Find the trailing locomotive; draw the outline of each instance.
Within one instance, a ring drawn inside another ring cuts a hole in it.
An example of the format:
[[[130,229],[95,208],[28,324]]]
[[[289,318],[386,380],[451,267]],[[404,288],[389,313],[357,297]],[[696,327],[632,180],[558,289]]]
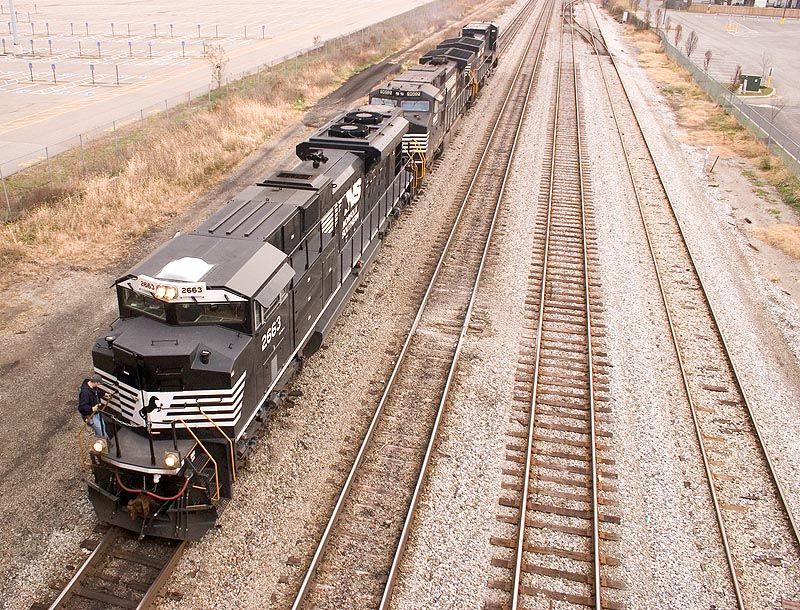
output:
[[[222,506],[231,498],[238,465],[248,453],[269,410],[283,400],[285,385],[300,365],[317,350],[374,257],[399,208],[411,198],[429,160],[427,150],[418,164],[408,136],[423,134],[440,151],[455,124],[496,62],[497,27],[492,24],[472,24],[463,30],[462,37],[445,42],[423,58],[421,65],[377,90],[395,90],[393,83],[425,83],[417,100],[429,102],[426,109],[407,107],[405,98],[372,93],[371,104],[341,114],[295,148],[300,162],[293,169],[276,171],[239,194],[190,234],[175,237],[116,281],[119,317],[92,348],[94,368],[111,397],[101,411],[110,438],[94,440],[91,451],[92,477],[87,482],[89,497],[100,519],[144,534],[177,539],[198,539],[215,524]]]
[[[463,28],[461,37],[447,39],[421,57],[418,64],[370,93],[370,103],[401,107],[410,123],[409,133],[404,137],[403,150],[410,161],[410,166],[417,184],[423,179],[432,160],[441,153],[455,130],[456,123],[476,98],[479,91],[497,63],[497,26],[491,23],[472,23]]]

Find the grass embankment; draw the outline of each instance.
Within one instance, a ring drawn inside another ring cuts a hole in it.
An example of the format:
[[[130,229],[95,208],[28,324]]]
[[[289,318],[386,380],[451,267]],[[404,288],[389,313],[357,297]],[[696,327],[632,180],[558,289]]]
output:
[[[284,127],[300,119],[301,113],[352,75],[431,34],[478,5],[480,0],[441,0],[371,27],[367,31],[328,43],[322,49],[217,89],[210,96],[165,112],[85,148],[83,154],[75,149],[57,158],[58,179],[46,180],[48,166],[41,164],[14,176],[7,184],[23,199],[22,211],[0,227],[0,289],[7,287],[10,280],[61,264],[90,269],[101,268],[123,256],[130,244],[188,208],[202,193],[224,178],[228,171]]]
[[[766,194],[763,188],[765,184],[774,187],[783,202],[800,211],[800,178],[791,172],[780,158],[770,154],[766,146],[718,105],[709,99],[687,72],[664,53],[658,36],[651,31],[641,30],[628,26],[626,33],[638,51],[638,61],[657,84],[675,112],[679,124],[686,129],[688,141],[699,146],[711,146],[715,154],[723,157],[738,156],[748,160],[753,168],[746,174],[753,182],[755,192],[760,195]],[[761,237],[794,258],[800,258],[800,227],[789,224],[777,224],[757,229]],[[629,6],[618,4],[616,10],[631,10]]]

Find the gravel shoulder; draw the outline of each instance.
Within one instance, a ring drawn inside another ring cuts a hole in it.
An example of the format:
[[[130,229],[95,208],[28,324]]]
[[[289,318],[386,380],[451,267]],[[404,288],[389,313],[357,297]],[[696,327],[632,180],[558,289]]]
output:
[[[790,291],[783,292],[780,288],[782,274],[788,271],[786,283],[790,285],[798,271],[798,263],[776,266],[774,256],[764,256],[749,246],[750,237],[738,227],[735,211],[739,197],[737,190],[750,191],[747,187],[732,188],[729,193],[714,187],[703,170],[706,151],[686,143],[671,111],[655,86],[635,61],[635,54],[620,34],[620,26],[604,16],[604,30],[610,37],[609,42],[617,57],[636,110],[641,114],[644,131],[652,149],[701,275],[745,389],[795,514],[800,514],[800,445],[796,441],[800,433],[800,378],[798,374],[798,334],[800,310]]]
[[[513,414],[512,406],[518,355],[526,313],[525,304],[532,253],[529,237],[535,230],[538,191],[543,160],[542,135],[546,131],[555,63],[547,61],[546,50],[526,116],[487,264],[482,279],[470,327],[440,433],[440,440],[397,584],[391,606],[394,610],[483,608],[484,600],[495,601],[498,593],[487,586],[490,578],[507,578],[507,570],[492,567],[492,559],[499,551],[489,543],[492,535],[502,535],[498,530],[510,526],[498,523],[496,517],[503,510],[498,504],[506,462],[508,420]]]

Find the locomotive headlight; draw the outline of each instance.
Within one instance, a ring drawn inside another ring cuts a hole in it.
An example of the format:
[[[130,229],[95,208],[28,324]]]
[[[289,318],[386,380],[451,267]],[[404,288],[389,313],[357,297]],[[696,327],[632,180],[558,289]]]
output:
[[[171,300],[175,299],[178,295],[178,291],[176,287],[171,286],[167,286],[165,290],[165,297],[163,297],[167,300]]]
[[[163,458],[164,464],[167,468],[172,469],[176,468],[180,463],[181,459],[179,453],[174,451],[166,451]]]
[[[107,451],[108,447],[107,441],[103,438],[96,438],[92,445],[92,450],[96,453],[104,453]]]
[[[155,297],[160,300],[164,300],[166,295],[167,289],[167,287],[163,285],[160,285],[156,287],[154,294]]]

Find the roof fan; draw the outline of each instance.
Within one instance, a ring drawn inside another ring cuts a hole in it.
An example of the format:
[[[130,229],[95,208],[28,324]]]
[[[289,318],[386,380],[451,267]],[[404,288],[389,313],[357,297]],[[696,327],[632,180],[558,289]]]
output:
[[[380,113],[368,111],[357,111],[353,112],[350,112],[345,115],[345,120],[349,123],[354,123],[364,125],[377,125],[381,123],[383,117]]]
[[[354,124],[340,124],[329,127],[329,134],[331,137],[346,138],[365,138],[368,136],[369,130],[367,126]]]

